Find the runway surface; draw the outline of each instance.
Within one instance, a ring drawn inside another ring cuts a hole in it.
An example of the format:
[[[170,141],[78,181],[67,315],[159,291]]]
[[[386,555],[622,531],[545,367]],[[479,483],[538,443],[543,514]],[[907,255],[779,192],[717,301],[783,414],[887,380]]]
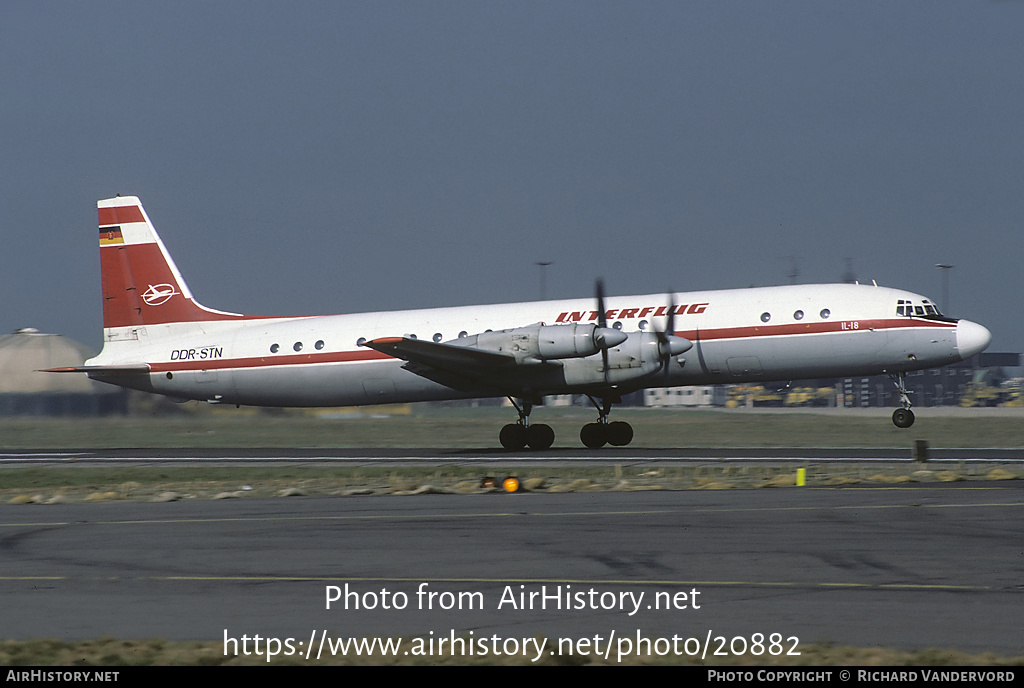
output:
[[[325,631],[332,637],[424,636],[591,638],[628,637],[723,639],[726,644],[779,633],[787,650],[821,641],[861,646],[930,647],[1024,655],[1020,624],[1024,609],[1024,482],[1007,481],[879,487],[395,497],[356,497],[24,506],[0,505],[0,603],[4,610],[3,637],[220,639],[261,636],[292,640],[306,649]],[[343,596],[326,609],[329,590]]]
[[[151,463],[160,461],[184,463],[190,462],[213,463],[257,462],[262,464],[317,461],[443,464],[482,462],[593,463],[597,464],[618,462],[645,463],[706,461],[721,459],[759,461],[913,461],[914,449],[910,446],[883,448],[872,447],[830,448],[786,447],[760,448],[698,448],[644,449],[607,447],[597,451],[583,448],[512,452],[490,448],[462,449],[408,448],[404,449],[326,448],[296,449],[262,448],[206,449],[28,449],[0,452],[0,466],[72,462],[79,463]],[[954,461],[1015,462],[1024,461],[1024,448],[927,448],[929,461]]]

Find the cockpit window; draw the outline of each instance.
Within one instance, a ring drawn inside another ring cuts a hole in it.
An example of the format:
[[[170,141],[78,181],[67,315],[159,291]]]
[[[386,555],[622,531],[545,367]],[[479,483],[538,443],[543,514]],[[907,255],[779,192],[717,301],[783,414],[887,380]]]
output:
[[[909,317],[943,317],[937,306],[926,299],[922,299],[920,304],[914,303],[913,301],[901,299],[897,301],[896,314],[900,316]]]

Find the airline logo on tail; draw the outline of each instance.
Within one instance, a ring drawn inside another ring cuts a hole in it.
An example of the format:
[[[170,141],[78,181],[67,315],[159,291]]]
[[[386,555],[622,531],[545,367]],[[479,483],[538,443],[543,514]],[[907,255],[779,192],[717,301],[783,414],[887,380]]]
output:
[[[159,306],[165,303],[171,298],[179,293],[173,285],[165,283],[157,285],[149,285],[149,287],[142,295],[142,299],[147,305],[154,306]]]

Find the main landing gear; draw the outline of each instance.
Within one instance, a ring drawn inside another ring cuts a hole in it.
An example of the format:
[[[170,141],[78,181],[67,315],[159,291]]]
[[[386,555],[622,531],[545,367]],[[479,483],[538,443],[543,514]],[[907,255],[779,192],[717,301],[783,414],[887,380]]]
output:
[[[897,387],[900,394],[900,398],[901,408],[896,409],[892,415],[892,420],[895,426],[902,429],[911,427],[915,421],[915,414],[910,410],[911,404],[905,384],[905,374],[904,372],[890,374],[890,378]]]
[[[584,425],[580,433],[581,440],[585,446],[591,449],[599,449],[607,443],[613,446],[626,446],[632,441],[634,433],[630,424],[621,421],[609,422],[608,417],[613,403],[620,399],[603,398],[600,405],[593,397],[588,395],[588,397],[599,413],[598,421]]]
[[[517,451],[528,447],[534,450],[547,450],[552,446],[555,435],[553,430],[548,424],[531,424],[529,419],[534,403],[523,400],[519,403],[513,397],[508,397],[519,414],[519,421],[503,426],[499,434],[500,444],[507,450]],[[633,428],[629,423],[620,421],[609,422],[608,417],[612,404],[622,400],[619,398],[603,397],[600,404],[594,397],[587,395],[599,413],[598,421],[584,425],[580,432],[580,438],[584,445],[591,449],[598,449],[607,444],[614,446],[626,446],[632,441],[634,434]]]
[[[553,443],[555,435],[553,429],[547,424],[530,424],[529,417],[533,407],[533,403],[524,400],[521,406],[511,397],[509,398],[519,415],[518,422],[504,425],[499,434],[499,440],[504,448],[510,450],[520,450],[527,446],[535,450],[545,450],[550,448]]]

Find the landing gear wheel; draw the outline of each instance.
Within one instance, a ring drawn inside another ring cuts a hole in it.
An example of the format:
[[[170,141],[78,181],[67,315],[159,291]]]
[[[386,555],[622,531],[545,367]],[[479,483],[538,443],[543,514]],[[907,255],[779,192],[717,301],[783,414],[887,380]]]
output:
[[[607,423],[606,434],[608,443],[613,446],[626,446],[633,440],[633,429],[629,423],[621,421]]]
[[[523,449],[527,443],[527,430],[525,426],[517,423],[513,423],[503,426],[499,434],[499,439],[501,444],[505,449],[515,451]]]
[[[915,418],[914,413],[909,409],[901,409],[903,408],[894,410],[892,417],[892,421],[896,427],[905,429],[910,427],[914,424]]]
[[[898,372],[889,374],[890,378],[896,386],[900,396],[900,401],[901,407],[894,411],[892,416],[892,420],[895,426],[903,429],[911,427],[914,423],[915,417],[913,413],[910,409],[911,403],[905,381],[905,372]]]
[[[591,449],[598,449],[604,446],[607,441],[607,430],[605,424],[595,422],[584,425],[580,432],[580,438],[584,445]]]
[[[555,436],[553,429],[548,424],[537,424],[526,427],[526,442],[531,449],[536,450],[547,450],[552,446]]]

